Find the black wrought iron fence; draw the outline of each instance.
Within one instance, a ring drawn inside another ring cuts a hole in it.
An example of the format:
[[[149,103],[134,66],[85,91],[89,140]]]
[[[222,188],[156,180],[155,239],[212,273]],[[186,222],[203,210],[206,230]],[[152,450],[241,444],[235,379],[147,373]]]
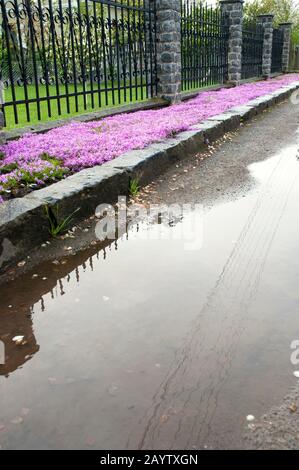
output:
[[[246,20],[243,21],[242,42],[242,78],[245,79],[262,76],[263,38],[264,34],[262,25],[258,24],[255,22],[251,22]]]
[[[156,95],[156,49],[155,2],[146,0],[35,0],[0,0],[2,31],[0,47],[1,59],[1,79],[4,85],[4,112],[6,120],[13,121],[17,124],[25,120],[29,122],[90,110],[101,107],[148,98]]]
[[[203,5],[201,1],[193,0],[181,0],[181,47],[182,69],[182,89],[187,90],[198,88],[210,85],[223,83],[227,79],[228,61],[228,27],[226,19],[219,9],[212,6]]]
[[[282,30],[278,29],[274,29],[273,32],[272,54],[272,59],[271,72],[274,73],[278,73],[282,71],[282,58],[283,48],[284,34]]]

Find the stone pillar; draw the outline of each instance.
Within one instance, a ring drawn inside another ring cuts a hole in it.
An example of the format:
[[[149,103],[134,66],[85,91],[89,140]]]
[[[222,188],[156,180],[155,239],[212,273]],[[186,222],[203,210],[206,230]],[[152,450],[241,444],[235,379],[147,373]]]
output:
[[[163,98],[172,103],[179,102],[181,98],[181,0],[156,0],[156,23],[157,45],[157,63],[158,97]]]
[[[283,45],[282,60],[282,72],[284,73],[288,72],[289,68],[290,45],[291,39],[291,35],[292,23],[288,22],[289,23],[281,23],[279,26],[282,31],[283,31],[284,35]]]
[[[226,19],[229,29],[228,61],[228,82],[238,86],[241,79],[242,67],[242,34],[243,12],[243,0],[220,0],[221,10]]]
[[[263,27],[263,47],[262,70],[262,74],[264,78],[269,78],[271,74],[272,60],[272,56],[273,34],[273,24],[274,14],[264,14],[258,16],[257,22]]]

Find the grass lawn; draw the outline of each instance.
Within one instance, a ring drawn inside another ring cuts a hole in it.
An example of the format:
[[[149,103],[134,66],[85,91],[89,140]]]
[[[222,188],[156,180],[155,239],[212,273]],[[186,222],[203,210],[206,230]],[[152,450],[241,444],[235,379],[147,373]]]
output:
[[[95,91],[97,84],[94,84],[93,93],[91,93],[90,83],[85,83],[85,90],[90,93],[84,97],[83,95],[58,98],[54,98],[49,101],[45,100],[39,102],[40,112],[40,120],[38,114],[38,106],[36,102],[29,103],[29,116],[27,113],[25,103],[16,104],[18,123],[15,122],[15,113],[13,104],[8,104],[13,101],[12,92],[11,88],[4,91],[4,110],[7,130],[48,121],[75,116],[76,115],[124,104],[138,102],[146,100],[146,87],[134,82],[132,90],[128,89],[101,91]],[[40,98],[50,96],[57,96],[57,90],[55,85],[48,86],[48,93],[45,85],[38,86],[38,94]],[[20,101],[25,100],[25,91],[23,87],[15,86],[15,100]],[[35,85],[29,85],[27,88],[27,98],[35,100],[37,95]],[[67,95],[65,85],[59,85],[59,95]],[[75,86],[72,84],[68,84],[68,94],[75,93]],[[77,93],[83,93],[83,84],[77,85]],[[107,88],[112,87],[109,82]],[[125,86],[128,87],[128,82]]]
[[[84,97],[83,94],[77,96],[65,96],[57,99],[57,95],[63,95],[78,93],[83,93],[83,85],[78,83],[76,91],[74,84],[68,84],[67,93],[65,85],[60,85],[58,93],[55,85],[49,85],[48,90],[45,85],[38,86],[38,94],[39,98],[52,97],[49,101],[45,100],[39,102],[40,114],[40,119],[38,115],[38,106],[36,102],[28,103],[28,112],[25,103],[18,104],[14,107],[12,101],[23,101],[26,99],[24,87],[15,86],[15,100],[13,100],[12,89],[10,88],[4,91],[4,110],[6,122],[5,129],[9,130],[48,121],[52,121],[103,109],[126,104],[144,101],[148,99],[146,95],[146,86],[140,84],[140,79],[136,83],[134,79],[131,91],[128,87],[128,82],[121,83],[122,89],[118,90],[100,91],[96,90],[97,84],[93,85],[93,92],[91,93],[90,83],[85,83],[85,91],[89,93]],[[27,88],[27,100],[36,100],[37,95],[35,85],[29,85]],[[198,88],[192,84],[185,84],[184,91],[204,90],[209,88],[212,84]],[[15,122],[15,107],[18,123]],[[110,81],[106,88],[112,88]]]

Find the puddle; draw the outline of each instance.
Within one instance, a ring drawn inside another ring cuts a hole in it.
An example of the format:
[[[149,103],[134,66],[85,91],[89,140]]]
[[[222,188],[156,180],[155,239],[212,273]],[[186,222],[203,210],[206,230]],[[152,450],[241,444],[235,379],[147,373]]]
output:
[[[131,229],[126,236],[97,252],[90,250],[69,258],[64,265],[44,264],[37,270],[0,289],[0,339],[5,344],[6,364],[0,366],[0,446],[4,449],[58,449],[87,448],[110,449],[152,449],[236,448],[242,445],[241,436],[248,415],[259,416],[282,399],[294,382],[290,343],[298,338],[299,262],[298,252],[299,228],[299,164],[294,146],[268,160],[248,167],[254,184],[250,191],[205,209],[203,217],[195,218],[194,233],[200,234],[203,221],[202,249],[185,250],[185,241],[171,236],[193,216],[191,212],[178,224],[161,228],[165,239],[151,239],[143,235],[157,232],[157,226],[145,223]],[[23,334],[26,343],[18,346],[12,339]]]

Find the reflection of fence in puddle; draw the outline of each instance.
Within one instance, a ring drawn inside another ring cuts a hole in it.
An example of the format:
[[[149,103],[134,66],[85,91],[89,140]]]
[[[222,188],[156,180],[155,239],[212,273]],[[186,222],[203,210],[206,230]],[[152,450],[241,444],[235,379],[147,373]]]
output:
[[[119,247],[116,241],[108,246],[108,251],[107,247],[98,250],[95,254],[90,256],[83,261],[73,269],[66,274],[56,280],[56,284],[52,287],[44,294],[40,298],[35,304],[40,303],[40,307],[43,312],[46,310],[46,305],[45,296],[50,293],[50,298],[53,300],[59,296],[63,296],[67,293],[68,287],[72,282],[74,280],[76,284],[80,284],[80,277],[85,274],[89,272],[93,272],[94,268],[94,264],[95,260],[100,261],[100,253],[102,253],[103,260],[105,260],[107,256],[107,252],[110,251],[113,245],[116,251]],[[70,268],[70,264],[69,262],[64,265],[60,266],[59,269],[58,274],[61,274],[62,268],[65,267],[68,271]],[[73,258],[78,262],[77,256]],[[51,279],[48,280],[51,282]]]
[[[27,289],[19,288],[22,293],[22,301],[19,307],[16,297],[18,290],[17,283],[22,283],[22,279],[14,281],[14,285],[11,288],[11,293],[14,299],[14,304],[13,309],[8,309],[4,310],[4,302],[2,302],[0,313],[0,346],[2,341],[5,352],[5,364],[2,364],[0,359],[0,375],[7,375],[13,372],[33,357],[39,350],[33,330],[33,325],[32,316],[38,308],[44,313],[47,307],[46,303],[59,297],[67,294],[70,285],[74,283],[78,285],[82,276],[94,271],[94,263],[106,260],[110,252],[118,250],[121,243],[129,240],[130,236],[139,233],[143,222],[135,225],[131,225],[128,231],[124,231],[119,238],[113,241],[107,240],[92,247],[73,256],[69,256],[65,263],[58,263],[53,270],[53,263],[49,262],[44,265],[43,270],[44,279],[39,282],[39,278],[35,278],[27,282]],[[25,339],[25,343],[23,346],[17,345],[13,342],[13,337],[17,335],[22,335]],[[150,226],[153,224],[144,221],[145,225]],[[5,291],[9,291],[10,287],[6,286]],[[7,294],[4,298],[8,299]]]
[[[80,284],[80,276],[89,272],[93,272],[94,268],[94,263],[101,259],[106,260],[109,254],[112,250],[117,251],[119,248],[121,242],[128,241],[131,235],[140,233],[142,226],[146,227],[150,227],[153,225],[153,221],[145,220],[134,225],[130,224],[128,230],[124,229],[117,240],[110,240],[108,239],[103,242],[99,242],[93,249],[89,249],[80,253],[73,257],[69,257],[66,264],[57,264],[57,268],[56,272],[60,277],[55,281],[55,285],[50,287],[49,285],[53,280],[53,270],[49,275],[48,281],[42,285],[47,288],[45,294],[41,295],[39,299],[35,304],[40,303],[40,307],[42,311],[46,311],[46,306],[45,295],[49,293],[52,300],[67,293],[67,288],[74,278],[76,283]],[[168,226],[172,228],[176,225],[169,222]],[[49,264],[52,270],[51,262]],[[46,272],[44,276],[48,276]]]
[[[54,300],[60,296],[67,295],[68,287],[73,281],[79,285],[81,276],[89,272],[93,272],[95,261],[99,261],[101,259],[106,260],[108,252],[112,250],[112,246],[116,252],[118,248],[118,242],[117,240],[103,246],[103,243],[96,246],[92,249],[93,254],[90,255],[91,249],[82,252],[73,257],[70,256],[64,264],[58,262],[55,270],[53,272],[52,263],[49,263],[44,273],[46,281],[42,284],[44,292],[33,304],[32,302],[30,308],[34,314],[34,306],[39,304],[42,312],[46,311],[46,302],[45,297],[49,295],[50,299]],[[130,238],[126,235],[126,239]],[[87,251],[89,255],[85,255]],[[53,279],[55,275],[56,279]]]
[[[0,366],[5,364],[5,345],[3,341],[1,339],[0,341]]]
[[[38,282],[38,278],[30,279],[29,286],[26,290],[19,289],[22,294],[22,301],[19,305],[16,299],[12,308],[4,307],[4,302],[2,302],[0,313],[0,375],[7,376],[18,369],[35,355],[39,350],[33,330],[33,325],[32,316],[35,312],[35,307],[39,305],[40,309],[43,313],[46,309],[46,302],[45,298],[55,299],[66,294],[69,286],[73,281],[78,285],[82,275],[93,271],[95,262],[101,259],[105,260],[110,250],[118,250],[118,240],[103,247],[103,245],[93,247],[93,253],[90,254],[91,250],[80,253],[76,256],[68,258],[67,263],[58,265],[57,269],[53,270],[53,263],[47,263],[44,271],[45,279],[42,284]],[[12,339],[18,335],[24,336],[24,345],[17,345]],[[14,286],[10,289],[15,300],[18,289],[16,285],[18,282],[22,283],[22,279],[14,281]],[[7,284],[4,289],[9,292],[9,287]],[[127,233],[125,238],[128,239]]]
[[[9,311],[1,314],[0,319],[0,376],[5,375],[6,376],[17,369],[32,358],[35,353],[39,350],[39,346],[37,345],[33,330],[30,310],[22,308],[18,313],[13,313]],[[24,336],[24,345],[19,345],[12,339],[19,334]]]

